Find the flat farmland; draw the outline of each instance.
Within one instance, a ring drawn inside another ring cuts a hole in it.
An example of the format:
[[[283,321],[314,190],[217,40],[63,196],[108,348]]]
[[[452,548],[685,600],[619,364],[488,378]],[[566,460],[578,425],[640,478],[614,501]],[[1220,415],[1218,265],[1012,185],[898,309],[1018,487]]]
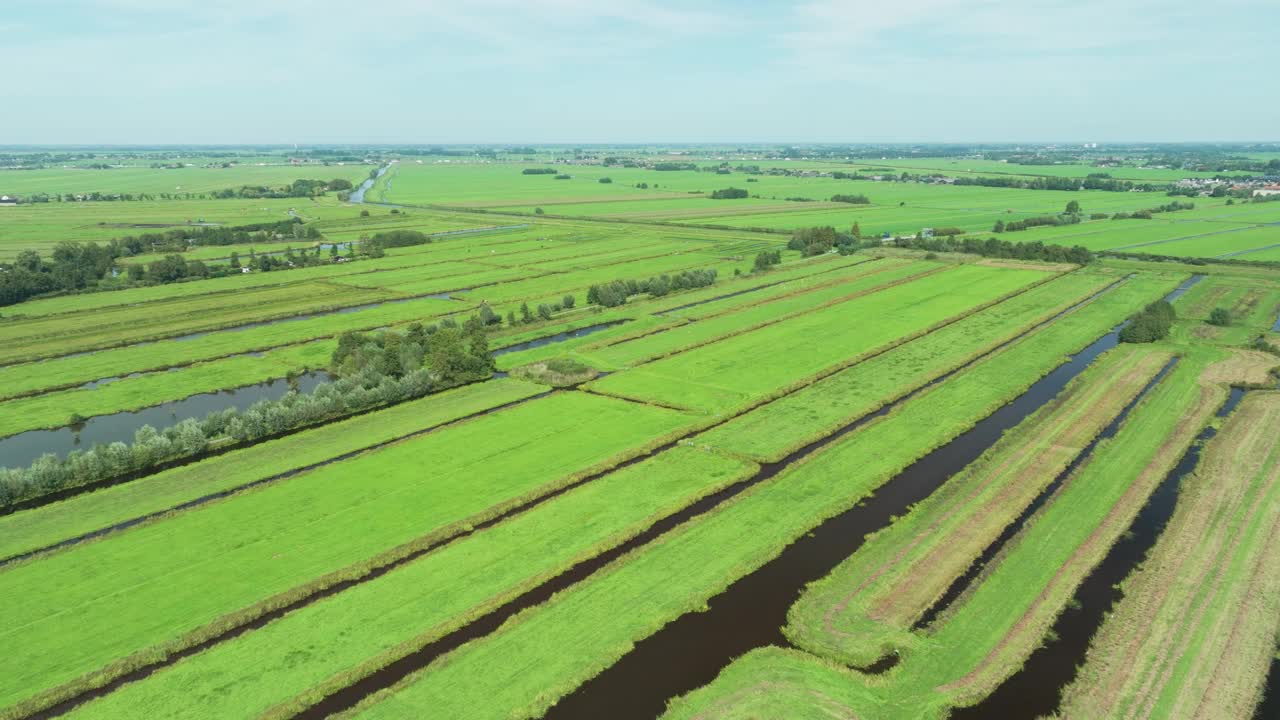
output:
[[[386,168],[361,204],[324,197],[269,201],[166,199],[8,207],[24,231],[0,230],[0,253],[79,242],[157,231],[167,213],[301,223],[252,247],[257,254],[342,242],[342,261],[263,270],[168,282],[125,266],[159,263],[166,252],[113,260],[120,276],[0,307],[0,592],[9,621],[0,629],[0,718],[476,718],[829,717],[890,718],[1188,716],[1218,706],[1243,719],[1256,705],[1275,651],[1274,555],[1276,352],[1280,275],[1265,263],[1280,205],[1196,197],[1196,207],[1143,220],[1093,220],[991,236],[995,222],[1058,214],[1074,199],[1087,214],[1125,212],[1169,202],[1164,192],[1062,191],[832,178],[832,172],[938,169],[959,176],[1084,177],[1089,163],[1031,166],[956,158],[751,160],[728,148],[657,151],[556,148],[479,155],[364,149],[376,164],[164,171],[130,159],[121,170],[36,170],[29,183],[117,178],[122,193],[178,181],[215,190],[228,178],[362,177]],[[958,226],[983,244],[860,241],[845,234],[855,222],[866,236]],[[1186,257],[1185,262],[1068,254],[1038,242]],[[240,245],[189,247],[184,259],[221,264]],[[1173,177],[1127,160],[1113,177]],[[753,197],[716,201],[711,191],[742,187]],[[835,194],[866,194],[869,204],[833,203]],[[394,244],[378,249],[371,238],[402,230]],[[1216,308],[1231,311],[1226,326],[1208,323]]]

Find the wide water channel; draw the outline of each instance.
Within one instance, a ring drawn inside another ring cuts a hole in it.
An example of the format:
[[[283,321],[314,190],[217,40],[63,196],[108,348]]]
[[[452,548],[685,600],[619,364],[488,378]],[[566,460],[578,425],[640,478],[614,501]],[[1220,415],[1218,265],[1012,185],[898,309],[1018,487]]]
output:
[[[308,394],[319,384],[335,379],[326,372],[310,372],[291,379],[281,378],[258,384],[211,393],[204,393],[131,412],[123,412],[93,417],[82,423],[53,430],[32,430],[0,439],[0,467],[19,467],[28,465],[46,452],[62,456],[76,449],[87,449],[98,443],[107,444],[117,441],[132,443],[135,432],[146,424],[160,430],[189,418],[202,418],[209,413],[234,408],[242,410],[260,400],[276,400],[292,389]]]

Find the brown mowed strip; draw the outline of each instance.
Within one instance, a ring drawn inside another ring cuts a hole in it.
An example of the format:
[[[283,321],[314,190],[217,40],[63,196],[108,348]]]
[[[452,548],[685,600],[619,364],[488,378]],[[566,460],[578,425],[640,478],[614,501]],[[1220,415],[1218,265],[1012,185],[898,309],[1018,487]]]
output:
[[[1248,396],[1212,443],[1200,468],[1184,485],[1175,514],[1142,570],[1125,583],[1125,597],[1095,639],[1079,678],[1065,693],[1062,718],[1249,718],[1270,665],[1273,641],[1280,621],[1280,568],[1273,562],[1280,550],[1280,438],[1274,430],[1280,422],[1280,394],[1268,392]],[[1251,528],[1262,538],[1242,561],[1244,576],[1229,573]],[[1171,707],[1158,704],[1173,691]],[[1180,662],[1190,661],[1175,678]]]
[[[997,668],[1006,649],[1013,645],[1033,647],[1037,641],[1025,636],[1029,633],[1041,634],[1044,629],[1039,614],[1043,606],[1067,583],[1074,583],[1103,558],[1113,542],[1125,529],[1156,487],[1220,405],[1225,393],[1219,386],[1205,383],[1202,374],[1199,395],[1193,407],[1183,416],[1153,456],[1153,462],[1141,471],[1086,540],[1080,544],[1010,630],[965,676],[937,688],[941,693],[961,694],[988,681],[987,675]]]
[[[1047,418],[1036,434],[1019,440],[1019,447],[983,476],[970,493],[918,536],[912,545],[932,540],[930,552],[916,560],[869,610],[872,617],[882,621],[911,622],[939,598],[991,540],[1048,485],[1123,408],[1170,359],[1169,353],[1153,353],[1135,357],[1135,363],[1093,387],[1083,387],[1058,407],[1058,413]],[[1001,491],[969,512],[970,518],[940,538],[935,535],[937,528],[968,507],[970,503],[993,485],[999,485]]]

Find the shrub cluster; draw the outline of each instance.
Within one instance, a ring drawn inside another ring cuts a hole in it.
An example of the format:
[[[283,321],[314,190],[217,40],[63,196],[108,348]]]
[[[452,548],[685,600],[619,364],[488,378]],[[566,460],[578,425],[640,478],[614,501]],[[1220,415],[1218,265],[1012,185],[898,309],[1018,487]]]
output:
[[[1207,320],[1208,324],[1222,327],[1229,326],[1233,318],[1230,309],[1219,307],[1212,310]]]
[[[741,199],[749,197],[748,190],[731,187],[713,191],[710,196],[711,199]]]
[[[550,168],[527,168],[522,170],[523,175],[552,175],[559,174],[557,170]]]
[[[592,285],[587,292],[587,303],[609,307],[613,307],[625,304],[632,295],[648,294],[654,297],[661,297],[673,291],[709,286],[715,282],[718,273],[713,269],[708,270],[698,269],[685,271],[672,276],[666,275],[655,276],[645,280],[619,280],[601,285]]]
[[[781,254],[780,250],[766,251],[761,252],[756,255],[753,266],[753,271],[758,272],[763,272],[768,270],[773,266],[781,263]]]
[[[537,304],[536,312],[526,302],[522,302],[520,309],[520,315],[518,319],[514,311],[509,311],[507,317],[508,324],[512,326],[519,324],[528,324],[543,320],[550,320],[556,312],[574,308],[577,299],[571,294],[566,294],[561,301],[548,304],[544,303]],[[486,311],[490,313],[487,306],[482,306],[481,311],[483,315]],[[494,323],[500,322],[500,318],[494,315]]]
[[[1160,213],[1194,209],[1195,205],[1193,202],[1187,202],[1175,201],[1173,202],[1150,208],[1129,212],[1118,212],[1112,215],[1111,219],[1115,220],[1134,219],[1151,219],[1153,214]]]
[[[803,256],[812,256],[826,253],[838,245],[842,247],[857,243],[851,236],[838,233],[832,226],[824,226],[820,227],[802,228],[794,231],[791,239],[787,244],[788,249],[799,250]]]
[[[1128,343],[1150,343],[1164,339],[1168,334],[1176,317],[1176,313],[1172,305],[1163,299],[1147,305],[1143,311],[1132,317],[1129,322],[1120,332],[1120,341]]]
[[[835,194],[830,199],[831,202],[837,202],[853,204],[869,204],[871,202],[867,196],[862,194]]]

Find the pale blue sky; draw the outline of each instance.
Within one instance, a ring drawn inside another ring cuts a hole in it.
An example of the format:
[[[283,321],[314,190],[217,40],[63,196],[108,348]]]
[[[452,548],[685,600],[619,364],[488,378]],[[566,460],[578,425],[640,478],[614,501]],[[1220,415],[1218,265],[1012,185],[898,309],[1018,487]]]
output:
[[[373,0],[341,3],[319,0],[38,0],[0,3],[0,143],[609,142],[1179,140],[1280,140],[1280,93],[1276,93],[1280,2],[1263,0],[877,0],[793,2],[679,2],[663,0]]]

